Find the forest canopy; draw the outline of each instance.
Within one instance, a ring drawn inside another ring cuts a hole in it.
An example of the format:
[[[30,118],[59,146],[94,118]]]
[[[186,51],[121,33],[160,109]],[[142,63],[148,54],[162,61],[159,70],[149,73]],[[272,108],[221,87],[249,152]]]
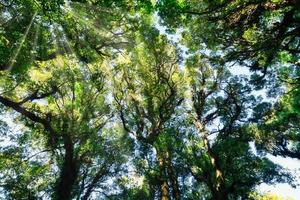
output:
[[[48,0],[0,0],[0,199],[33,200],[43,199],[64,200],[120,199],[131,200],[149,199],[172,200],[236,200],[240,199],[251,200],[285,199],[272,194],[261,194],[258,188],[262,184],[275,185],[279,183],[288,184],[294,188],[298,186],[297,175],[269,159],[270,155],[300,160],[300,2],[295,0]]]

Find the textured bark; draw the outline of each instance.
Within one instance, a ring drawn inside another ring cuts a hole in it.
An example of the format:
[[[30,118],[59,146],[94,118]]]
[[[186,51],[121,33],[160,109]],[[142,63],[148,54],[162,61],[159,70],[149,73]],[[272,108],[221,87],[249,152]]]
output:
[[[228,196],[225,194],[219,191],[214,191],[212,194],[212,200],[228,200]]]
[[[55,195],[55,199],[60,200],[68,200],[72,198],[72,190],[76,181],[78,174],[79,169],[77,161],[74,155],[74,147],[70,136],[68,135],[63,135],[64,146],[65,150],[64,161],[61,171],[59,181],[56,188]]]
[[[178,184],[177,177],[173,169],[173,167],[171,161],[169,161],[168,166],[168,172],[170,180],[172,187],[172,195],[175,200],[179,200],[180,198],[180,192]]]
[[[168,180],[164,180],[163,182],[162,180],[161,187],[161,198],[159,199],[164,200],[168,200],[170,199],[169,192],[169,187],[167,181]]]
[[[169,200],[170,198],[170,191],[168,183],[167,171],[167,167],[166,163],[167,161],[165,156],[167,156],[163,154],[165,153],[159,152],[159,150],[156,152],[158,153],[157,157],[160,171],[160,199],[163,200]]]
[[[211,177],[207,177],[210,181],[207,182],[208,186],[210,189],[214,200],[224,200],[228,199],[228,195],[226,191],[225,183],[220,163],[220,161],[219,157],[212,149],[208,139],[208,134],[201,122],[197,120],[195,120],[195,125],[199,132],[203,134],[202,138],[203,138],[205,148],[207,152],[207,153],[210,157],[211,164],[213,172]]]

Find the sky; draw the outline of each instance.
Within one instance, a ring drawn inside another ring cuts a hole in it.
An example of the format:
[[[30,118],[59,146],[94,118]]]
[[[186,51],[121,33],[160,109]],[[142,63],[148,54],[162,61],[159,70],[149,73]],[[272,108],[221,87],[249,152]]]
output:
[[[295,200],[300,200],[300,186],[296,188],[291,187],[289,184],[278,184],[272,185],[262,184],[256,189],[262,193],[273,193],[281,196],[287,198],[285,197],[290,197],[294,199]],[[285,158],[278,156],[273,156],[269,154],[266,156],[272,161],[277,164],[278,164],[292,172],[292,174],[296,176],[296,181],[300,184],[300,161],[296,159],[289,158]],[[230,70],[232,74],[237,75],[245,75],[249,76],[250,72],[248,68],[239,66],[235,66],[237,67],[232,67]],[[260,91],[254,91],[257,93],[254,95],[260,95],[264,97],[262,98],[267,98],[264,90]]]
[[[262,193],[273,193],[279,195],[283,197],[290,197],[294,199],[295,200],[300,200],[300,184],[299,186],[295,188],[292,187],[288,184],[278,184],[272,185],[262,184],[256,189]],[[300,161],[296,159],[289,158],[285,158],[278,156],[273,156],[269,154],[266,156],[272,161],[277,164],[278,164],[292,172],[292,174],[296,176],[296,182],[300,183]],[[250,72],[248,68],[239,66],[235,66],[237,67],[232,67],[230,70],[232,74],[237,75],[245,75],[249,76]],[[267,98],[264,90],[260,91],[254,91],[257,93],[254,95],[260,95],[264,98]]]
[[[271,192],[280,195],[284,197],[291,197],[295,199],[293,200],[299,200],[300,198],[300,187],[294,188],[287,184],[277,184],[270,186],[271,185],[262,184],[258,189],[259,191],[264,192]],[[298,183],[299,185],[300,183],[300,161],[296,159],[286,158],[285,158],[278,156],[276,157],[268,154],[268,158],[272,160],[274,162],[290,170],[297,177]]]

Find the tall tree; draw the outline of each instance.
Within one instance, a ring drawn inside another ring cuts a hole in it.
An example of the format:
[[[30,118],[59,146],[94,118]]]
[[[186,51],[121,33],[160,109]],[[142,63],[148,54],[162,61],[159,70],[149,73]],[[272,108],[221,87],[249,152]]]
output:
[[[254,140],[244,126],[249,116],[247,113],[251,106],[255,102],[255,98],[250,93],[252,88],[247,85],[247,78],[231,76],[225,68],[212,65],[206,60],[196,55],[188,58],[187,69],[189,71],[190,85],[192,98],[191,101],[192,105],[191,116],[195,127],[194,131],[199,134],[194,136],[195,140],[190,141],[189,149],[189,160],[190,172],[198,182],[204,183],[207,187],[211,195],[211,199],[229,199],[246,198],[255,186],[263,182],[286,181],[281,175],[281,169],[266,158],[257,156],[251,149],[250,142]]]
[[[28,165],[30,171],[33,167],[38,169],[38,173],[43,172],[43,168],[49,166],[47,173],[52,174],[55,178],[51,184],[52,191],[37,191],[40,192],[46,192],[49,198],[50,193],[53,199],[72,199],[77,196],[81,199],[88,199],[94,189],[98,188],[107,178],[118,173],[118,170],[126,158],[126,148],[122,146],[126,144],[126,139],[122,138],[122,134],[118,134],[118,129],[115,124],[113,128],[106,127],[109,123],[112,117],[112,112],[106,101],[105,71],[99,66],[84,66],[71,58],[65,59],[61,58],[51,63],[41,63],[33,68],[26,74],[22,75],[25,81],[15,82],[11,78],[9,72],[5,72],[6,76],[1,77],[2,80],[10,80],[14,86],[13,90],[7,90],[2,93],[0,101],[6,108],[10,108],[20,115],[22,121],[30,130],[26,133],[22,133],[29,136],[23,136],[17,141],[22,143],[21,138],[30,138],[31,143],[35,144],[34,139],[36,134],[38,144],[37,148],[43,151],[50,151],[46,155],[48,158],[46,163],[38,159],[32,163],[31,161],[26,158],[30,152],[29,149],[34,148],[29,145],[23,147],[28,149],[23,153],[24,149],[17,147],[12,147],[6,150],[4,148],[2,159],[8,161],[2,162],[5,167],[10,167],[4,163],[14,164],[9,155],[16,151],[21,157],[18,162]],[[15,190],[14,186],[8,182],[13,181],[10,180],[8,175],[4,180],[3,186],[13,195]],[[7,171],[12,174],[15,169],[20,171],[17,173],[30,173],[17,167]],[[30,166],[36,162],[42,166]],[[12,198],[25,198],[25,196],[21,197],[12,196]],[[22,185],[22,180],[16,179],[17,183],[20,180]],[[58,67],[53,69],[53,64]],[[22,141],[26,144],[26,139]],[[23,187],[27,187],[26,182]]]
[[[183,99],[180,93],[179,87],[181,74],[178,65],[178,59],[175,49],[170,45],[165,36],[159,35],[159,31],[154,28],[145,26],[137,35],[137,47],[130,52],[127,58],[118,65],[119,74],[116,74],[116,86],[118,90],[115,94],[115,99],[120,111],[120,117],[126,131],[132,134],[141,145],[147,147],[149,152],[144,152],[150,156],[150,168],[155,168],[158,172],[154,174],[154,180],[157,181],[160,188],[159,191],[152,191],[160,195],[160,199],[166,200],[171,198],[180,199],[180,195],[176,176],[173,172],[172,165],[172,152],[169,152],[166,145],[168,136],[167,123],[175,112],[176,107],[180,106]],[[151,158],[155,156],[154,163]],[[149,150],[154,148],[154,152]]]
[[[297,91],[299,74],[299,5],[299,1],[290,0],[286,1],[275,1],[271,0],[257,1],[253,0],[241,1],[159,1],[157,5],[158,12],[162,19],[163,23],[167,25],[171,30],[175,28],[183,28],[182,43],[189,47],[189,52],[195,52],[200,53],[209,59],[212,63],[230,66],[232,65],[247,66],[250,70],[259,71],[257,74],[252,74],[252,79],[255,84],[257,89],[265,88],[269,91],[267,97],[280,98],[279,102],[275,104],[269,102],[266,98],[263,103],[258,105],[254,109],[253,122],[259,124],[259,131],[255,130],[257,140],[256,143],[258,148],[262,150],[267,150],[274,155],[280,155],[286,157],[298,158],[299,150],[298,146],[299,140],[299,129],[297,125],[298,118],[296,102],[299,101],[299,96]],[[286,88],[284,97],[279,97],[282,93],[273,91],[275,87],[281,89]]]

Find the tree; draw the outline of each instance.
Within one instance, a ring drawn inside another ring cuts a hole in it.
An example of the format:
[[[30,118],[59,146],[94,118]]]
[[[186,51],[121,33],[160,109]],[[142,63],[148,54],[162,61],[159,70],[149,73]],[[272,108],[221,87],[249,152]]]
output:
[[[10,1],[0,2],[0,17],[1,21],[0,28],[0,70],[11,70],[15,73],[25,71],[36,61],[45,61],[54,59],[60,55],[69,55],[76,54],[79,60],[86,62],[95,62],[100,57],[108,56],[112,50],[118,50],[127,43],[123,37],[131,27],[127,21],[134,21],[134,17],[130,17],[132,9],[136,7],[133,1],[132,5],[126,4],[122,1],[113,4],[107,1],[96,1],[92,3],[89,1],[65,1],[61,0],[49,1],[28,0],[24,1]]]
[[[30,194],[38,197],[41,192],[46,192],[47,197],[51,195],[53,199],[70,199],[76,197],[83,199],[88,199],[94,189],[98,188],[110,176],[116,176],[120,168],[126,159],[126,140],[116,126],[108,127],[113,115],[106,101],[105,71],[99,66],[83,66],[70,58],[66,60],[56,60],[51,63],[41,63],[33,68],[26,74],[22,75],[25,81],[19,82],[13,82],[14,90],[4,91],[0,98],[2,104],[20,114],[21,120],[30,130],[16,141],[24,146],[12,146],[2,152],[4,161],[2,167],[14,166],[14,158],[17,162],[24,163],[25,170],[20,166],[13,167],[6,173],[20,173],[30,177],[35,175],[39,177],[42,172],[53,176],[48,183],[45,179],[52,191],[42,191],[43,187],[34,194]],[[26,198],[26,196],[18,197],[14,195],[15,188],[11,188],[11,181],[20,182],[19,186],[27,187],[27,183],[18,178],[11,179],[7,175],[3,184],[13,198]],[[30,149],[50,152],[46,155],[47,161],[41,160],[29,160]],[[56,68],[51,67],[55,62],[60,62]],[[0,79],[10,78],[9,72],[5,76]],[[16,156],[8,157],[15,152]],[[34,145],[36,139],[39,146]]]
[[[182,35],[182,43],[189,47],[189,53],[200,53],[210,60],[211,63],[229,66],[235,65],[246,66],[251,70],[260,72],[252,75],[252,83],[256,84],[256,89],[266,88],[268,90],[268,97],[273,97],[277,98],[283,92],[276,92],[274,88],[278,89],[287,88],[286,93],[277,104],[273,104],[265,100],[254,108],[254,123],[258,123],[259,130],[254,130],[257,137],[256,143],[258,149],[266,150],[274,155],[278,155],[297,158],[299,153],[298,142],[299,144],[299,134],[297,109],[295,105],[299,97],[297,93],[299,73],[299,1],[260,1],[250,0],[248,1],[162,1],[158,2],[157,7],[159,14],[162,18],[162,22],[172,29],[180,28],[184,28]]]
[[[11,69],[15,66],[25,68],[29,67],[34,57],[38,57],[41,55],[40,49],[36,46],[38,46],[45,51],[41,54],[46,54],[45,46],[49,46],[50,35],[47,31],[48,27],[45,23],[51,15],[51,20],[53,20],[54,15],[58,14],[59,7],[64,3],[60,0],[50,1],[42,1],[42,2],[33,0],[19,1],[13,1],[9,0],[7,1],[0,1],[0,17],[1,21],[0,28],[0,70]]]
[[[296,65],[299,58],[299,2],[294,0],[282,1],[265,0],[261,1],[252,0],[242,1],[177,1],[159,1],[157,8],[164,22],[173,27],[186,27],[187,29],[184,33],[185,43],[194,51],[207,48],[214,50],[222,50],[224,55],[220,58],[224,62],[238,62],[243,66],[248,66],[253,70],[260,70],[266,73],[267,67],[277,62],[279,57],[283,55],[289,54],[292,58],[290,62]],[[177,18],[174,25],[172,18]]]
[[[196,181],[204,183],[207,187],[211,195],[211,199],[236,199],[240,197],[245,198],[253,190],[255,186],[262,182],[270,183],[274,181],[286,181],[289,179],[282,178],[283,172],[281,169],[266,158],[255,155],[250,148],[250,143],[253,139],[245,127],[248,116],[247,111],[255,101],[254,96],[250,95],[251,88],[247,84],[246,78],[230,76],[229,72],[222,67],[212,66],[206,61],[196,55],[189,58],[187,68],[189,72],[190,84],[192,99],[192,120],[194,124],[196,134],[188,149],[189,153],[189,161],[190,171]]]
[[[262,119],[253,130],[257,137],[257,146],[262,150],[266,150],[276,156],[278,155],[280,156],[293,158],[300,159],[300,153],[299,144],[300,140],[299,135],[299,121],[300,117],[299,106],[299,100],[300,96],[299,89],[299,69],[296,67],[286,67],[281,70],[280,75],[281,79],[285,85],[287,91],[279,98],[275,104],[271,106],[263,112],[261,110],[257,110],[258,116]]]
[[[176,174],[173,174],[172,161],[172,152],[169,152],[167,145],[169,137],[169,133],[167,125],[175,111],[176,107],[180,106],[183,99],[180,94],[179,87],[181,74],[178,67],[178,59],[175,49],[170,45],[165,37],[160,35],[157,29],[146,26],[137,35],[137,47],[130,52],[127,58],[118,65],[119,74],[116,74],[116,88],[118,89],[115,94],[115,98],[120,114],[121,119],[125,130],[133,135],[143,148],[147,148],[149,152],[145,152],[146,156],[150,156],[149,167],[158,171],[153,173],[151,178],[155,180],[161,189],[152,192],[160,195],[160,199],[171,199],[169,198],[179,199],[180,197]],[[151,156],[155,156],[154,163],[153,163]],[[153,153],[151,149],[156,149]]]

